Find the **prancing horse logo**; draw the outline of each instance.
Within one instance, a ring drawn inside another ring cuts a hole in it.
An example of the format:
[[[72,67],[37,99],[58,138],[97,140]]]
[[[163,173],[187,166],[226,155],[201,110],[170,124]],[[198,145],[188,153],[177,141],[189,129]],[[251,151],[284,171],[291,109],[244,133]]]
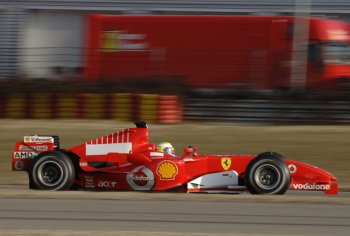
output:
[[[228,170],[230,168],[231,164],[231,159],[227,157],[223,157],[222,159],[221,157],[221,164],[224,170]]]

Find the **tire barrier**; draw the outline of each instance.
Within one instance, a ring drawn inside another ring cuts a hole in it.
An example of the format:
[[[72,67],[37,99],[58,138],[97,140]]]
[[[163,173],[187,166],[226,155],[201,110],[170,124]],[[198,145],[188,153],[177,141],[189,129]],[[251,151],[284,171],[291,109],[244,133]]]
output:
[[[179,98],[178,96],[172,95],[164,95],[159,97],[158,102],[158,115],[157,119],[159,123],[177,123],[182,122],[183,117],[182,108],[182,103]]]
[[[4,114],[5,119],[6,118],[28,118],[27,113],[28,115],[27,110],[29,110],[27,107],[27,101],[26,94],[11,94],[2,100],[4,100],[3,106]]]
[[[132,105],[131,107],[132,101],[132,94],[126,93],[122,93],[118,94],[111,94],[110,97],[107,102],[110,106],[110,112],[108,113],[112,116],[110,118],[119,120],[126,121],[130,120],[132,109]]]
[[[1,98],[0,118],[10,118],[19,119],[23,118],[44,119],[114,119],[126,121],[144,120],[148,122],[169,123],[176,123],[182,121],[182,104],[178,96],[167,96],[155,94],[133,94],[129,93],[101,94],[84,93],[80,94],[52,94],[48,93],[28,94],[21,93],[17,94],[10,94]]]
[[[152,122],[158,121],[157,120],[158,103],[160,102],[159,98],[163,97],[162,96],[155,94],[143,94],[140,102],[139,109],[139,120],[146,120]]]
[[[29,109],[28,114],[29,118],[40,119],[45,119],[52,118],[53,116],[53,111],[56,109],[53,109],[53,97],[49,94],[43,93],[40,93],[36,94],[32,94],[28,99],[28,101],[30,101]]]
[[[58,94],[57,96],[56,94],[56,111],[54,114],[56,115],[52,118],[66,119],[69,119],[76,118],[76,100],[75,96],[71,95],[62,94]]]
[[[106,105],[105,98],[105,94],[84,94],[84,98],[83,99],[85,107],[82,107],[82,113],[80,118],[97,119],[101,119],[106,118],[106,114],[105,110],[106,108],[105,103]]]

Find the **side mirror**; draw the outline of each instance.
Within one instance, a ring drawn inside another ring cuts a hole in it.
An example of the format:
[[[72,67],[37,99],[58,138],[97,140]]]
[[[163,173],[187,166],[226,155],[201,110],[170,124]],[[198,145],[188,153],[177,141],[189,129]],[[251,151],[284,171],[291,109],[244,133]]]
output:
[[[186,148],[184,148],[184,153],[187,154],[193,154],[193,156],[197,156],[197,153],[195,153],[198,149],[198,147],[196,146],[194,147],[190,146]]]
[[[189,154],[193,152],[193,149],[191,148],[184,148],[184,153]]]

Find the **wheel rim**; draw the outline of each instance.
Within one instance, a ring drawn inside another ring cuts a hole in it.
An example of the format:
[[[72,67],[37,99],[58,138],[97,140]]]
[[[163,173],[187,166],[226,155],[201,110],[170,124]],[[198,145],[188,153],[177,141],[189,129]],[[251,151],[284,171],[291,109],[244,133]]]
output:
[[[260,166],[259,166],[255,172],[254,178],[257,185],[261,188],[266,190],[270,190],[275,188],[280,184],[281,180],[281,176],[280,172],[276,166],[269,164],[265,164]]]
[[[38,169],[38,177],[41,183],[47,186],[54,186],[59,183],[60,183],[63,178],[63,169],[60,164],[54,161],[46,161],[41,164]]]

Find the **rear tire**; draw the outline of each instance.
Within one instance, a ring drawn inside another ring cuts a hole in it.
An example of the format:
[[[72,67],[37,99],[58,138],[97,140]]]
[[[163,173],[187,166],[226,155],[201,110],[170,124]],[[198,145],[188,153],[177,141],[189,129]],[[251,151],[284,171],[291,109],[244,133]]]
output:
[[[29,173],[31,172],[28,172],[29,182],[29,189],[34,189],[32,190],[40,189],[38,187],[34,182],[31,174]]]
[[[73,184],[75,177],[75,169],[73,164],[69,157],[65,154],[61,152],[57,151],[53,151],[40,154],[40,155],[35,158],[31,167],[29,171],[29,187],[32,188],[35,186],[40,189],[49,190],[66,190],[70,188]]]
[[[250,193],[255,194],[284,194],[288,189],[290,185],[291,181],[290,173],[288,168],[284,161],[284,157],[276,153],[271,152],[267,152],[259,155],[250,162],[246,170],[245,177],[245,182],[248,189]]]

